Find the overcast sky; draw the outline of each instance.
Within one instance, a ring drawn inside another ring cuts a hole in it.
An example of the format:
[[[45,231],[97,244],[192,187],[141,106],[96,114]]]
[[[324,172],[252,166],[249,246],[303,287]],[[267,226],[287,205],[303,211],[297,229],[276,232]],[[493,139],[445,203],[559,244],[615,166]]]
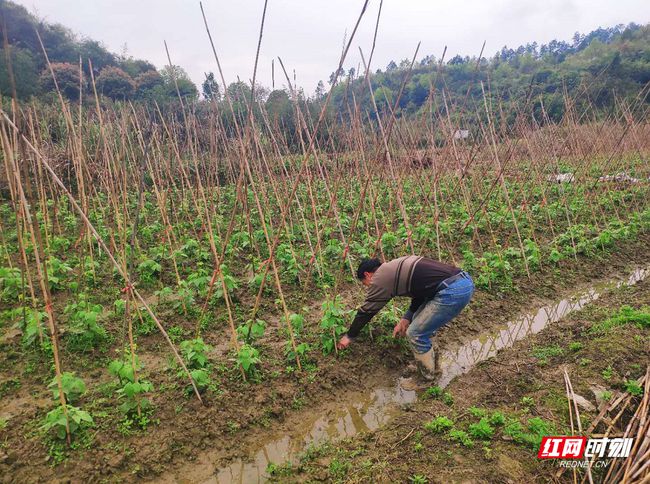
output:
[[[633,22],[650,23],[650,8],[646,0],[384,0],[373,69],[384,68],[390,60],[399,60],[413,55],[418,42],[422,43],[418,58],[431,54],[440,57],[446,44],[448,59],[456,55],[477,55],[486,40],[486,55],[492,55],[506,45],[513,47],[530,42],[545,43],[553,39],[570,40],[576,31],[586,33],[598,27]],[[198,85],[203,81],[205,72],[217,70],[203,24],[198,0],[15,0],[48,22],[64,24],[78,34],[102,41],[109,50],[121,53],[125,45],[130,55],[149,60],[159,68],[167,64],[163,41],[167,41],[173,63],[183,66]],[[338,62],[345,33],[351,32],[364,0],[269,0],[257,78],[262,83],[271,87],[271,59],[280,56],[289,72],[295,68],[297,82],[310,95],[320,79],[326,82]],[[251,78],[264,0],[203,0],[204,7],[227,82],[240,78],[247,81]],[[367,57],[370,50],[379,0],[371,0],[345,66],[356,68],[360,61],[359,46]],[[279,88],[286,83],[276,60],[275,85]]]

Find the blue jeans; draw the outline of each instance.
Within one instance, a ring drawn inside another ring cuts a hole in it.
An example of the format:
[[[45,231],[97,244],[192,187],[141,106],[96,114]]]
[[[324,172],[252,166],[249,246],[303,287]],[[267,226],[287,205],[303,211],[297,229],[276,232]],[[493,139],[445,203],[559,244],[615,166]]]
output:
[[[413,351],[420,354],[428,352],[432,346],[431,338],[436,331],[456,317],[469,302],[474,292],[474,284],[469,274],[463,272],[463,277],[454,281],[450,284],[437,292],[432,299],[422,304],[415,313],[406,333],[409,342]]]

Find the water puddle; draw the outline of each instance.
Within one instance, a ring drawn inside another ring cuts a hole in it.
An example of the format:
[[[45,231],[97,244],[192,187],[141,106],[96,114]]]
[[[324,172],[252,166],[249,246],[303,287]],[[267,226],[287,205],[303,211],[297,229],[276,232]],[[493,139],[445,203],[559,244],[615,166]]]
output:
[[[643,280],[650,275],[650,268],[638,268],[626,280],[613,280],[596,285],[586,291],[562,300],[555,304],[543,307],[536,311],[524,315],[496,329],[456,348],[443,350],[441,357],[442,375],[438,384],[442,387],[447,386],[454,378],[467,372],[478,363],[496,355],[499,350],[511,346],[516,342],[539,332],[549,324],[555,323],[570,313],[577,311],[598,299],[603,292],[616,288],[633,285]]]
[[[221,484],[232,483],[253,483],[262,482],[269,463],[297,462],[298,458],[308,447],[327,441],[344,439],[360,433],[374,430],[385,424],[400,411],[400,406],[416,401],[415,391],[404,391],[396,384],[393,389],[377,389],[365,398],[329,415],[316,416],[315,420],[306,423],[307,433],[302,433],[299,428],[296,436],[287,434],[280,439],[269,442],[256,452],[251,461],[237,461],[218,472],[214,481],[207,481]]]
[[[212,484],[228,484],[233,483],[244,484],[265,482],[267,468],[270,463],[280,464],[288,462],[297,462],[299,457],[311,446],[328,441],[334,441],[353,436],[361,432],[373,431],[383,425],[400,412],[400,407],[416,401],[417,397],[415,392],[402,389],[396,382],[393,387],[377,389],[369,394],[362,394],[352,401],[342,405],[324,414],[317,414],[300,422],[290,431],[260,440],[257,451],[247,460],[238,459],[226,467],[219,469],[213,464],[218,457],[213,453],[208,453],[201,456],[191,465],[187,466],[171,475],[163,476],[155,482],[187,484],[193,483]]]
[[[358,397],[337,409],[307,419],[291,431],[276,435],[259,442],[257,449],[248,459],[237,459],[225,468],[217,468],[214,463],[217,459],[214,453],[201,455],[196,462],[156,481],[169,483],[244,484],[265,482],[267,478],[267,466],[271,463],[279,464],[296,461],[311,446],[327,441],[335,441],[353,436],[359,432],[372,431],[385,424],[400,412],[402,407],[417,400],[416,392],[402,389],[396,381],[392,387],[375,389],[372,393]],[[496,355],[499,350],[511,346],[516,342],[537,333],[547,326],[597,300],[604,291],[639,282],[650,275],[650,268],[639,268],[626,279],[604,282],[552,305],[545,306],[536,311],[527,314],[455,348],[446,348],[441,355],[442,374],[438,384],[443,387],[447,386],[454,378],[467,372],[478,363]]]

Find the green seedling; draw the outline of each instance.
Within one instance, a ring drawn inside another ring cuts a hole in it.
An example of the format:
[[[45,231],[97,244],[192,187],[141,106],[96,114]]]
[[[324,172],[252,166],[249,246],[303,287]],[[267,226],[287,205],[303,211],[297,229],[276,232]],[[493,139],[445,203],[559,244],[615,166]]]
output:
[[[433,386],[428,388],[427,389],[424,393],[425,396],[432,398],[439,398],[443,395],[443,391],[441,387],[437,386]]]
[[[613,376],[614,371],[611,365],[610,365],[602,371],[602,376],[604,380],[610,381]]]
[[[296,360],[296,354],[302,359],[312,350],[308,343],[303,342],[296,345],[296,349],[294,352],[291,342],[287,341],[285,344],[284,352],[286,360],[291,362]]]
[[[482,417],[478,423],[470,424],[468,428],[468,433],[473,437],[479,439],[485,440],[489,440],[493,437],[495,430],[490,424],[488,417]]]
[[[47,317],[47,312],[29,308],[24,308],[24,321],[21,317],[19,325],[23,332],[22,342],[25,347],[32,346],[39,339],[39,335],[43,335],[46,334],[45,322]],[[23,315],[23,310],[19,310],[20,314]]]
[[[445,405],[450,406],[452,406],[454,402],[454,399],[451,393],[447,392],[444,392],[442,396],[442,401]]]
[[[47,414],[40,428],[46,432],[53,432],[56,438],[62,440],[66,438],[66,418],[63,407],[59,406]],[[85,428],[94,424],[93,419],[89,413],[71,405],[66,406],[70,433],[73,437]]]
[[[453,427],[454,423],[452,420],[444,416],[438,416],[430,421],[425,423],[424,427],[427,431],[435,433],[442,433],[449,429]]]
[[[188,368],[197,369],[204,368],[208,362],[207,354],[212,350],[212,347],[204,342],[202,338],[197,338],[190,340],[186,340],[180,343],[180,349]]]
[[[533,407],[535,404],[535,402],[533,398],[531,397],[525,396],[520,400],[521,405],[527,408]]]
[[[265,321],[260,319],[255,319],[255,321],[248,319],[245,324],[238,326],[236,330],[239,337],[247,342],[251,342],[263,337],[267,325]]]
[[[99,319],[103,311],[103,307],[98,304],[93,304],[86,300],[84,295],[80,295],[78,301],[70,303],[64,308],[64,312],[68,317],[69,327],[68,325],[69,339],[69,343],[73,349],[84,351],[95,347],[105,340],[107,336],[106,329],[99,323]]]
[[[74,373],[64,372],[61,376],[61,385],[66,402],[69,404],[75,403],[80,397],[86,393],[86,387],[82,379],[75,376]],[[48,386],[48,387],[52,392],[54,401],[59,401],[59,388],[56,376]]]
[[[255,348],[247,344],[243,344],[240,348],[236,358],[237,363],[241,366],[247,376],[252,376],[260,362],[259,351]]]
[[[480,418],[484,417],[487,415],[487,411],[485,409],[477,407],[469,407],[468,410],[471,415],[475,417]]]
[[[504,425],[505,421],[505,416],[500,412],[494,412],[489,418],[489,422],[491,425],[498,426]]]
[[[342,301],[340,296],[337,296],[333,299],[328,299],[322,304],[323,314],[320,325],[321,331],[321,342],[323,353],[327,355],[333,352],[338,340],[346,331],[345,318],[344,319],[345,312]]]
[[[503,431],[505,435],[510,436],[515,441],[536,449],[539,447],[543,436],[554,434],[555,430],[552,424],[538,417],[532,417],[528,421],[526,430],[518,420],[513,420],[507,423],[506,424]]]
[[[627,380],[625,383],[625,390],[633,396],[638,397],[642,395],[643,393],[643,387],[633,380]]]
[[[161,263],[151,259],[146,259],[138,265],[137,270],[140,277],[140,281],[146,285],[150,285],[154,283],[158,279],[162,269]]]
[[[448,436],[450,440],[457,442],[463,446],[470,448],[474,446],[474,442],[466,432],[461,430],[455,429],[449,430]]]
[[[570,351],[575,352],[576,352],[580,351],[583,347],[584,345],[580,342],[571,342],[568,347]]]
[[[18,301],[20,295],[22,291],[22,279],[21,272],[18,268],[0,267],[0,300],[7,302],[11,302]]]

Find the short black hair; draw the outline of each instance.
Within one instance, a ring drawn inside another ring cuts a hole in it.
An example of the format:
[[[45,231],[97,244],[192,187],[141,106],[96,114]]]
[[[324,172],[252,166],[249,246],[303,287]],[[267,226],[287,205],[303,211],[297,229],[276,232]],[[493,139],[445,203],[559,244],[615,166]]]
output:
[[[360,263],[357,270],[357,276],[359,280],[363,280],[365,271],[366,272],[374,273],[377,269],[382,264],[380,260],[376,258],[364,258]]]

